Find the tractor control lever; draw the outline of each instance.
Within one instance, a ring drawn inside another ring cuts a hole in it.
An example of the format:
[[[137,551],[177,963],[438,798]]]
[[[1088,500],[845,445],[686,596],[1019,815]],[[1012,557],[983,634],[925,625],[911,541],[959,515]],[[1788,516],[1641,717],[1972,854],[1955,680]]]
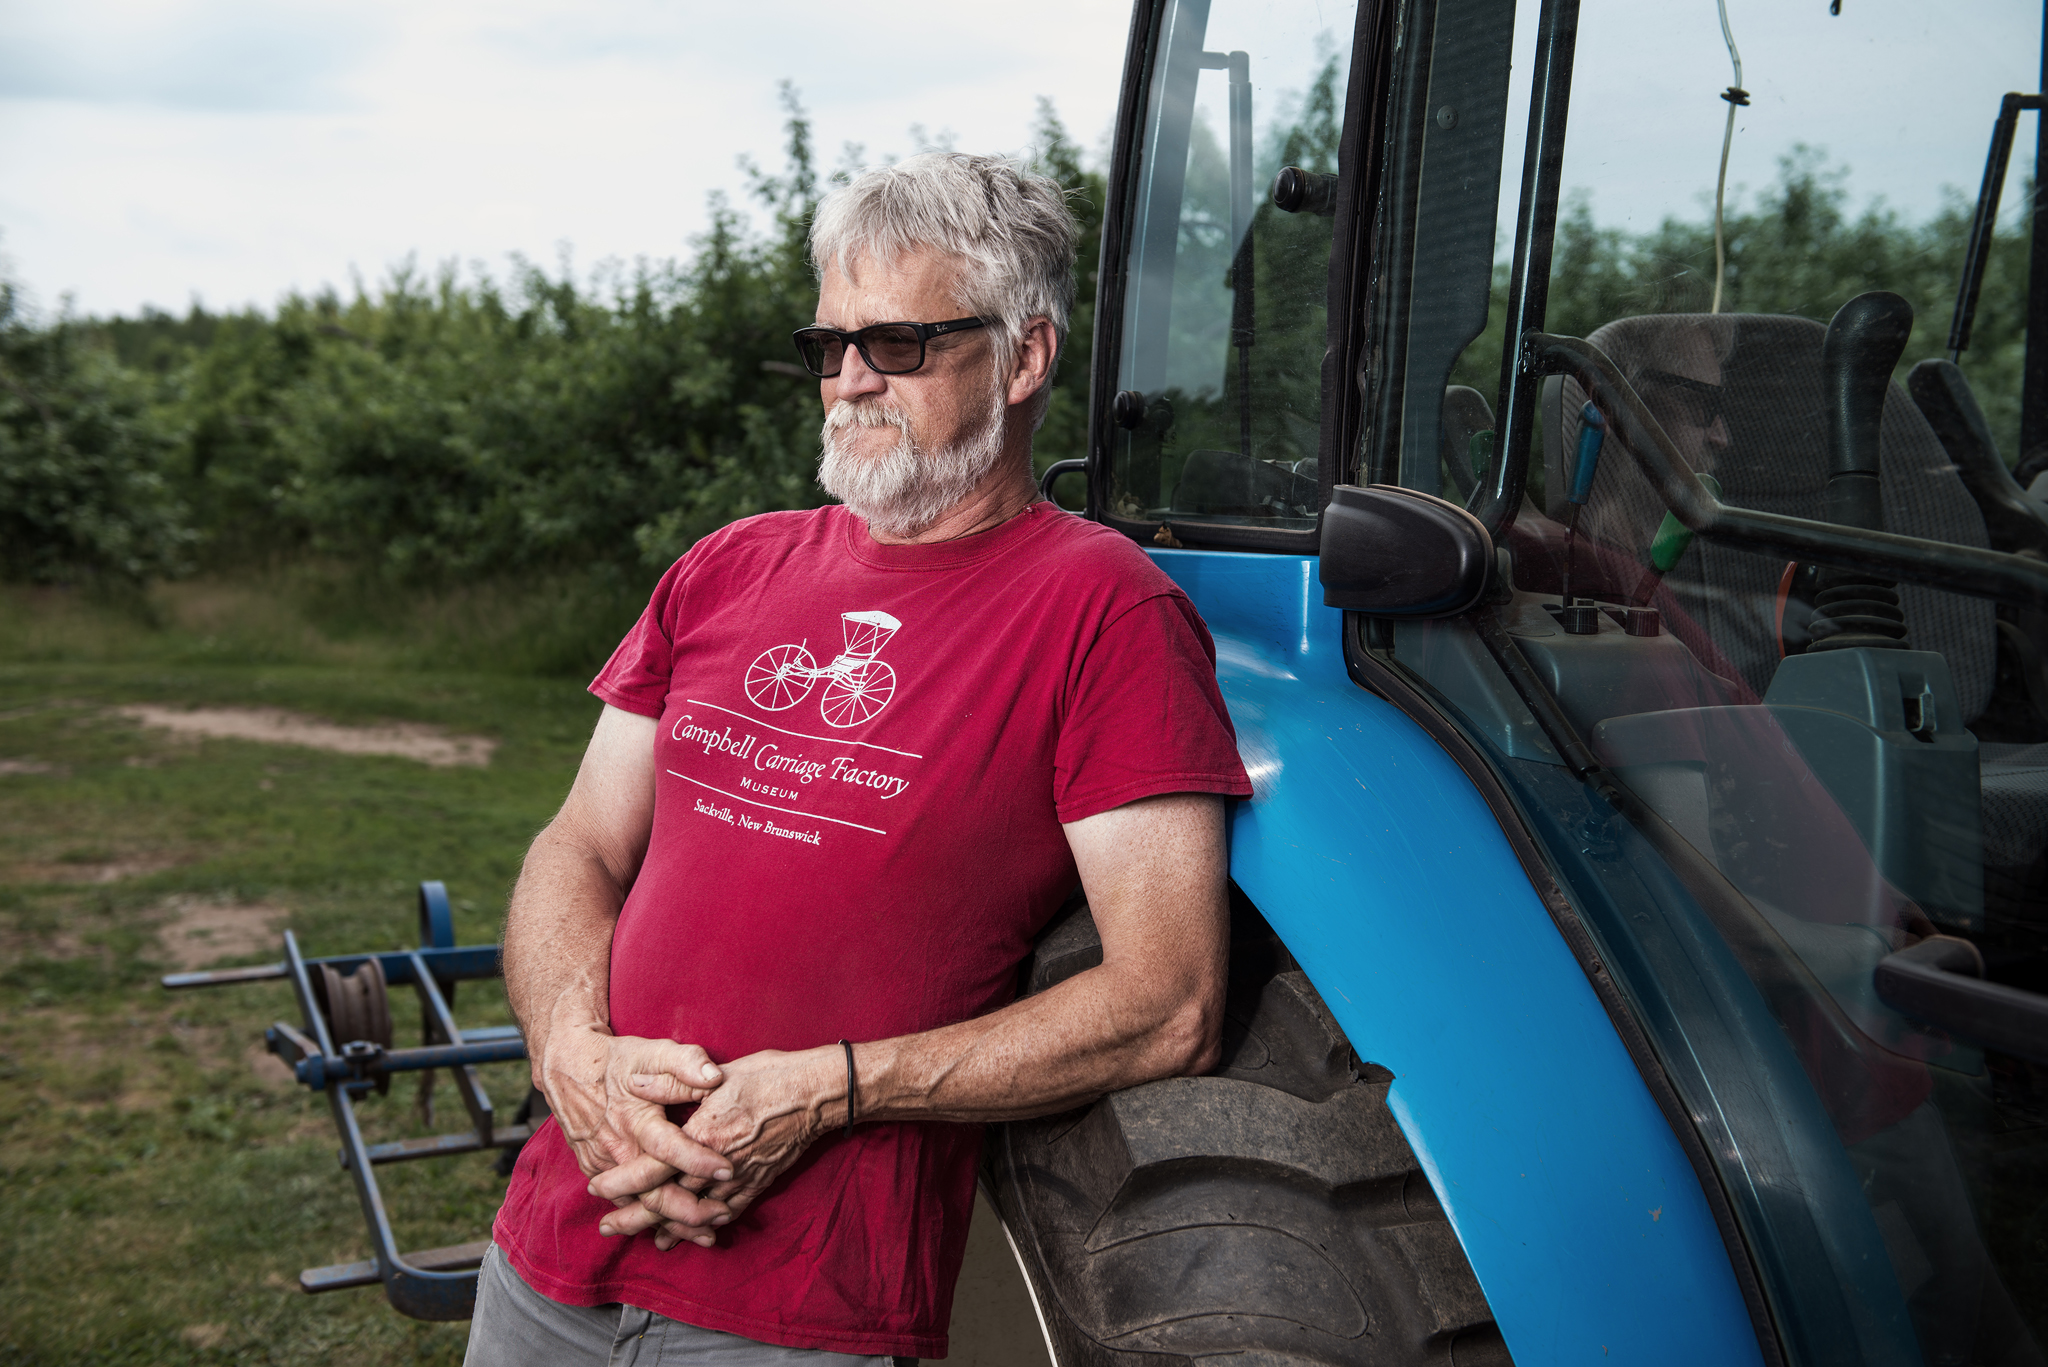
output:
[[[1826,487],[1825,516],[1836,524],[1883,531],[1879,462],[1880,426],[1892,372],[1913,328],[1913,308],[1902,296],[1874,290],[1847,301],[1830,322],[1823,344],[1822,364],[1831,469]]]
[[[1653,538],[1649,554],[1649,564],[1631,599],[1648,604],[1663,578],[1683,557],[1694,539],[1694,531],[1683,524],[1674,513],[1667,511]],[[1695,477],[1717,501],[1722,499],[1724,491],[1719,481],[1712,474],[1698,473]]]
[[[1831,467],[1824,494],[1824,517],[1840,525],[1876,531],[1884,530],[1880,476],[1880,430],[1893,369],[1905,347],[1913,325],[1913,306],[1896,294],[1874,290],[1851,299],[1837,312],[1826,332],[1822,350],[1822,374]],[[1812,651],[1867,647],[1903,649],[1911,648],[1896,586],[1865,574],[1828,568],[1821,571],[1810,628]]]
[[[1569,634],[1595,634],[1598,629],[1597,608],[1577,604],[1572,592],[1576,529],[1581,511],[1589,499],[1606,430],[1606,421],[1594,404],[1588,400],[1580,412],[1581,426],[1567,493],[1564,558],[1561,580],[1559,622]]]

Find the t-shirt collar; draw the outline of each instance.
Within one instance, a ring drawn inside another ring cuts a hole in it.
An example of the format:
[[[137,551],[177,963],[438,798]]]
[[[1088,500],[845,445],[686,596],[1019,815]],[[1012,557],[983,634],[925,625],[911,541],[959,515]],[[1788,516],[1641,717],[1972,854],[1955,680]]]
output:
[[[1046,514],[1054,510],[1053,504],[1039,499],[994,528],[965,537],[928,544],[883,544],[868,535],[865,522],[841,505],[833,505],[832,512],[840,528],[843,544],[856,561],[876,568],[921,570],[959,567],[974,564],[1012,548],[1046,524]]]

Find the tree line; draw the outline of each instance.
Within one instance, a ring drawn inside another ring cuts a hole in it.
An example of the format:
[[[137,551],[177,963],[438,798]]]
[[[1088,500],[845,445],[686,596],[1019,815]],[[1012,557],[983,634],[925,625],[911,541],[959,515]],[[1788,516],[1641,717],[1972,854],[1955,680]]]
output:
[[[14,290],[0,283],[0,577],[20,581],[138,581],[200,569],[230,570],[313,553],[408,584],[442,585],[570,568],[607,570],[638,590],[700,536],[742,515],[823,502],[814,480],[819,418],[816,383],[800,369],[788,333],[809,321],[816,298],[805,233],[822,188],[808,117],[786,87],[786,145],[779,175],[744,164],[765,230],[719,196],[690,259],[605,270],[585,281],[520,260],[503,278],[400,266],[375,288],[286,297],[274,311],[58,321],[38,327],[23,317]],[[1081,450],[1103,188],[1047,102],[1041,102],[1033,162],[1067,188],[1083,227],[1082,292],[1040,445],[1048,454]]]
[[[0,579],[131,584],[197,570],[231,571],[313,555],[407,586],[460,584],[574,569],[610,577],[633,594],[700,536],[741,515],[816,504],[817,389],[796,364],[787,333],[809,319],[815,296],[804,236],[823,184],[806,115],[790,90],[782,172],[749,169],[749,193],[768,219],[762,230],[720,198],[689,260],[614,269],[585,281],[520,261],[502,278],[400,267],[374,289],[288,296],[274,310],[32,322],[0,282]],[[1784,160],[1775,184],[1728,217],[1728,309],[1824,318],[1861,289],[1895,289],[1920,310],[1907,364],[1942,348],[1970,213],[1959,200],[1920,223],[1877,205],[1852,215],[1841,175],[1803,148]],[[1705,308],[1714,275],[1711,224],[1668,219],[1648,234],[1600,227],[1582,198],[1559,224],[1548,328],[1580,335],[1617,316]],[[1103,177],[1086,165],[1049,104],[1041,103],[1034,161],[1068,189],[1083,226],[1080,288],[1071,337],[1038,446],[1041,462],[1083,453]],[[2026,253],[2009,236],[1993,249],[1966,368],[2011,461],[2017,428],[2026,289]],[[1490,394],[1497,383],[1506,270],[1497,282],[1493,332],[1469,348],[1454,378]]]

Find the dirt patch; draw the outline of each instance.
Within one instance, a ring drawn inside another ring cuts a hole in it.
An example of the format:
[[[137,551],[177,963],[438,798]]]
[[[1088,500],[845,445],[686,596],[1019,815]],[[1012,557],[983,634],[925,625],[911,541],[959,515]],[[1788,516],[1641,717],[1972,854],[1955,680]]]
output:
[[[162,854],[147,854],[100,860],[61,859],[56,862],[21,863],[11,866],[9,881],[23,883],[62,884],[107,884],[158,873],[176,866],[179,861],[176,857]]]
[[[180,737],[246,740],[361,755],[388,755],[411,759],[435,767],[487,767],[498,742],[487,737],[451,735],[440,728],[416,723],[393,723],[377,726],[346,726],[275,708],[222,708],[183,710],[154,705],[136,705],[116,709],[117,713],[145,726],[166,729]]]
[[[260,1042],[251,1044],[244,1052],[243,1056],[251,1072],[259,1081],[287,1091],[297,1083],[293,1070]]]
[[[19,961],[33,953],[35,957],[52,960],[72,960],[91,952],[78,935],[70,930],[59,930],[38,935],[0,928],[0,961]]]
[[[48,762],[19,758],[0,758],[0,776],[13,775],[47,774],[53,772],[56,766]]]
[[[158,931],[166,959],[182,971],[197,969],[226,958],[260,953],[277,947],[277,926],[289,913],[278,906],[261,903],[224,903],[180,895],[166,900],[165,906],[172,916]]]

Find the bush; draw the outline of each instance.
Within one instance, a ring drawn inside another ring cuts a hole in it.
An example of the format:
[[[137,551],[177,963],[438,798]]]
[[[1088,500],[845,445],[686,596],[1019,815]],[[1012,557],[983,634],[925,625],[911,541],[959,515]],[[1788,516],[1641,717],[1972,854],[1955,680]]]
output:
[[[405,264],[374,290],[285,299],[273,317],[154,316],[99,325],[139,381],[154,385],[177,450],[178,489],[199,515],[202,563],[221,570],[306,553],[360,567],[397,585],[445,587],[565,573],[621,583],[636,599],[650,579],[701,536],[741,516],[822,502],[814,477],[819,416],[814,382],[799,368],[787,335],[810,318],[816,293],[804,246],[820,188],[807,118],[788,88],[785,163],[779,176],[750,167],[751,197],[768,219],[758,232],[734,206],[718,199],[689,262],[606,268],[586,282],[518,260],[503,280],[447,267],[429,276]],[[1083,223],[1082,298],[1040,445],[1042,462],[1083,451],[1102,178],[1086,171],[1049,104],[1040,105],[1039,165],[1069,188]]]
[[[19,317],[12,288],[0,282],[0,577],[43,583],[81,579],[126,585],[182,569],[196,535],[165,475],[165,465],[178,446],[175,430],[151,409],[148,383],[118,362],[111,350],[68,319],[48,328],[32,328]]]

